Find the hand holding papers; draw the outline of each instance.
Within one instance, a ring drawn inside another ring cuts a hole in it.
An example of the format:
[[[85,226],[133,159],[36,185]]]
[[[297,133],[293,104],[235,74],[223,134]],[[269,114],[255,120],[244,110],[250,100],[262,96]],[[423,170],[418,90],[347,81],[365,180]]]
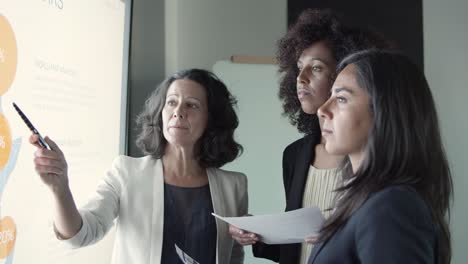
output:
[[[269,244],[278,244],[301,243],[307,238],[318,233],[324,220],[324,218],[319,208],[315,207],[310,208],[303,208],[291,211],[269,215],[263,215],[240,217],[222,217],[213,213],[214,216],[232,225],[250,232],[258,234],[263,242]]]

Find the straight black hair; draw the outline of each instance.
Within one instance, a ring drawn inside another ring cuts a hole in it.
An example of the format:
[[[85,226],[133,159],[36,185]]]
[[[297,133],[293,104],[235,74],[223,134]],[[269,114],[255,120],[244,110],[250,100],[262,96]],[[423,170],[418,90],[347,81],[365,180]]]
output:
[[[372,194],[392,185],[407,185],[413,187],[429,206],[438,234],[438,263],[450,263],[451,257],[451,244],[448,223],[450,215],[450,204],[452,200],[453,186],[451,174],[441,138],[435,104],[427,81],[416,65],[405,56],[396,52],[377,50],[366,50],[349,55],[340,62],[337,68],[338,73],[351,64],[355,66],[357,83],[368,93],[370,109],[373,119],[373,123],[365,149],[364,160],[354,174],[349,159],[344,160],[342,169],[343,185],[337,189],[337,201],[333,213],[326,221],[319,236],[321,241],[329,239]]]

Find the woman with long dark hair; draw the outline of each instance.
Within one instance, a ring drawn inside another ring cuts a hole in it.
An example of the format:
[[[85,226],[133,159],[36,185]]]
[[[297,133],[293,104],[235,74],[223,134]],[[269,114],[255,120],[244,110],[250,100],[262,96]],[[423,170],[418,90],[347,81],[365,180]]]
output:
[[[450,263],[451,255],[450,235],[447,220],[453,190],[451,175],[441,139],[435,105],[429,86],[424,76],[408,58],[398,53],[375,50],[367,50],[347,56],[338,66],[338,75],[332,87],[332,95],[318,111],[319,116],[323,119],[322,134],[326,139],[326,151],[336,155],[346,155],[341,171],[342,181],[338,189],[333,213],[326,221],[320,233],[319,242],[314,248],[309,259],[310,263]]]

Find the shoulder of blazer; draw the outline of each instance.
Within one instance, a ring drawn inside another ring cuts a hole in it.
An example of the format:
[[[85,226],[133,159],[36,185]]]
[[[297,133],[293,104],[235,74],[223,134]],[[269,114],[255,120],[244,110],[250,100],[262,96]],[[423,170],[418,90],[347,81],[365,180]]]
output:
[[[247,179],[246,175],[240,172],[224,170],[225,169],[213,168],[208,168],[211,172],[212,173],[217,176],[215,180],[225,185],[233,185],[231,184],[239,185],[244,188],[246,188],[247,184]]]
[[[153,174],[155,169],[156,164],[158,163],[159,159],[155,159],[151,156],[136,157],[132,157],[123,155],[118,155],[113,161],[112,166],[110,170],[111,174],[118,175],[125,181],[130,180],[130,178],[136,179],[134,178],[144,177],[148,174]]]
[[[153,167],[159,159],[155,159],[151,156],[136,157],[132,157],[123,155],[118,155],[113,161],[113,167],[117,167],[123,169],[143,169],[149,166],[149,167]]]
[[[290,201],[291,196],[291,192],[300,192],[301,194],[294,199],[302,199],[302,190],[304,185],[308,168],[308,164],[314,159],[314,147],[317,143],[317,138],[313,135],[307,135],[300,139],[299,139],[287,146],[283,153],[282,165],[283,173],[283,183],[287,204],[287,208],[291,207]],[[292,206],[296,209],[297,205]],[[299,203],[297,200],[294,204]]]
[[[356,213],[356,220],[360,222],[372,221],[372,219],[376,220],[386,218],[390,213],[395,217],[399,217],[400,214],[406,218],[411,215],[410,220],[416,218],[420,221],[428,221],[423,224],[432,225],[432,219],[430,210],[428,205],[418,193],[411,187],[407,185],[394,185],[386,188],[371,195]]]
[[[394,247],[406,243],[410,243],[420,249],[425,247],[420,247],[425,243],[434,243],[435,239],[435,229],[429,208],[420,195],[411,187],[407,185],[393,185],[385,188],[370,195],[361,207],[357,209],[340,229],[334,234],[332,238],[322,243],[316,245],[310,258],[308,263],[314,263],[315,258],[319,255],[322,249],[326,247],[335,247],[330,244],[331,240],[338,241],[336,237],[348,235],[354,236],[355,242],[363,244],[371,245],[370,253],[375,254],[378,250],[383,248],[386,252],[397,252],[401,254],[397,257],[405,256],[402,253],[394,248],[389,248],[387,241],[399,242],[391,244]],[[383,230],[386,236],[381,238],[376,244],[372,237],[378,234],[382,234]],[[417,238],[418,242],[424,241],[424,243],[414,243],[407,238]],[[399,263],[415,263],[414,261],[408,262],[396,261]],[[424,261],[420,263],[430,263]],[[367,254],[362,251],[361,254]]]
[[[287,146],[283,152],[284,157],[285,156],[296,156],[299,151],[305,147],[308,149],[312,149],[312,146],[317,144],[317,143],[314,136],[312,135],[305,135],[305,136],[299,139],[298,139]]]

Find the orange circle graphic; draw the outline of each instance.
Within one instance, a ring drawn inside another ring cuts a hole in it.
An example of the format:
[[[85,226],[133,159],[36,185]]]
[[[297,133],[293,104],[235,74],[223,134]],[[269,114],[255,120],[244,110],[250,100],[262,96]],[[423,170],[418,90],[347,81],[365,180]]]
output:
[[[9,125],[8,121],[5,116],[1,113],[0,114],[0,170],[3,169],[7,162],[9,158],[11,150],[11,143],[12,143],[10,126]]]
[[[13,219],[8,216],[3,218],[0,222],[0,259],[2,259],[10,255],[11,252],[15,244],[16,238],[16,226]]]
[[[8,21],[3,15],[0,15],[0,37],[1,35],[0,44],[0,96],[4,94],[9,88],[13,81],[15,77],[17,66],[17,48],[16,39],[13,30]]]

